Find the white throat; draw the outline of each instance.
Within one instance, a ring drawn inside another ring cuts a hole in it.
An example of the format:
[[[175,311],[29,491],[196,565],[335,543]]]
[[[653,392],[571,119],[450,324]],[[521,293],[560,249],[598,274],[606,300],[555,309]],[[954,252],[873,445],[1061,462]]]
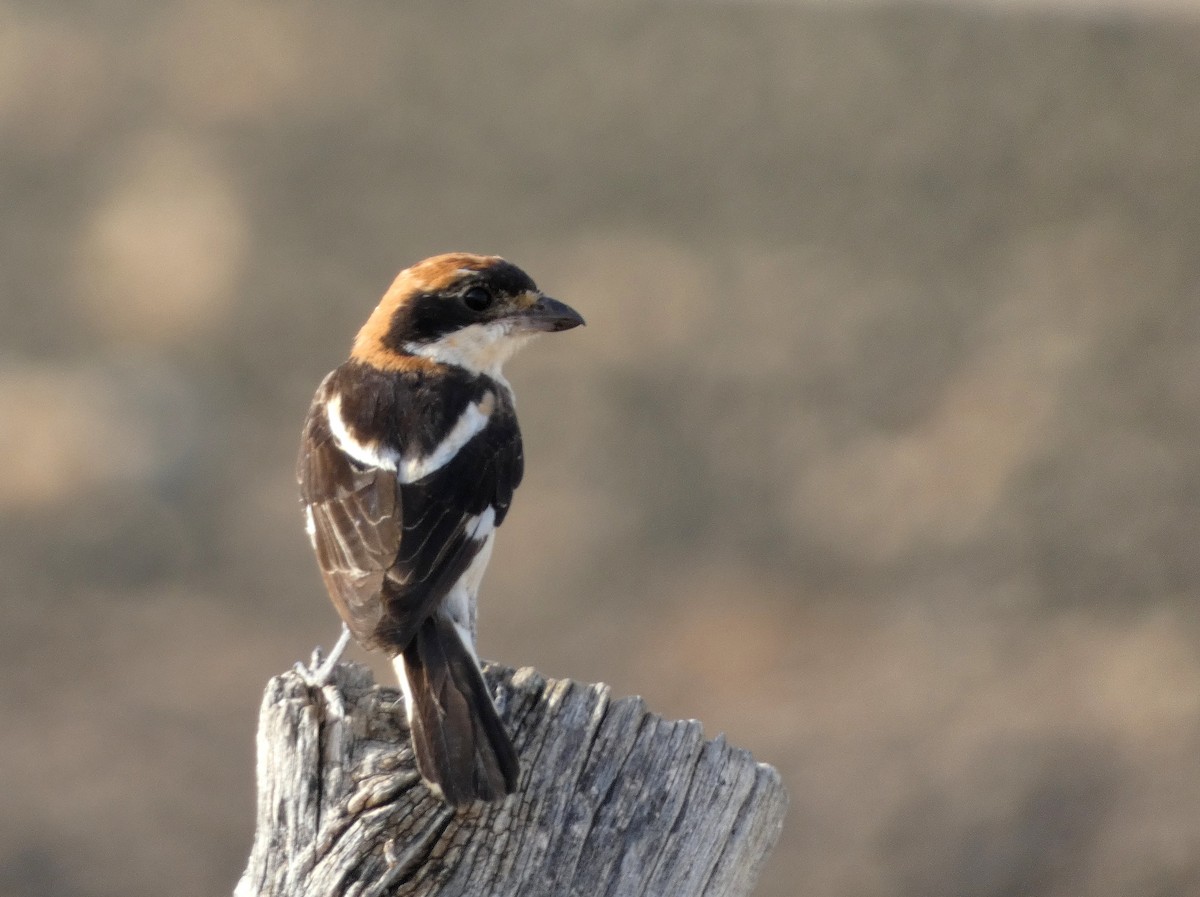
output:
[[[485,374],[503,383],[502,366],[519,349],[533,337],[537,335],[536,331],[514,330],[512,323],[499,321],[487,324],[473,324],[446,335],[431,343],[407,343],[404,347],[405,351],[440,363],[456,365],[478,374]]]

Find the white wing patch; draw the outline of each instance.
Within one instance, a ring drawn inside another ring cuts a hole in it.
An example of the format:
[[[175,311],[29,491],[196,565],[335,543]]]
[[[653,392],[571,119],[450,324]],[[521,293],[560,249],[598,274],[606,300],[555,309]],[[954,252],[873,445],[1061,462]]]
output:
[[[484,512],[477,516],[470,518],[466,521],[465,528],[468,538],[475,540],[484,540],[494,531],[495,511],[494,507],[489,506]]]
[[[392,659],[393,666],[405,700],[405,708],[407,717],[411,724],[414,708],[414,701],[411,686],[408,680],[404,659],[402,654],[396,654]]]
[[[416,482],[436,471],[450,461],[464,445],[485,428],[495,405],[494,396],[490,392],[478,403],[469,404],[448,434],[428,455],[417,457],[405,457],[398,467],[393,466],[398,472],[398,479],[405,484]]]
[[[306,504],[304,508],[305,516],[305,530],[315,550],[317,548],[316,537],[316,526],[313,511],[311,505]]]
[[[376,443],[361,443],[351,433],[342,416],[341,409],[341,396],[336,394],[326,402],[326,413],[331,434],[339,449],[354,460],[363,465],[388,470],[396,470],[399,457],[396,452],[381,447]]]

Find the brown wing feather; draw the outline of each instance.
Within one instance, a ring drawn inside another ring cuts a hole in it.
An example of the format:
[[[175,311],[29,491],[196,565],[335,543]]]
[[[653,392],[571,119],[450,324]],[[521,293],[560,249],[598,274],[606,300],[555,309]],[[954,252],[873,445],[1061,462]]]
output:
[[[385,572],[395,560],[400,542],[400,495],[394,472],[357,465],[336,446],[328,428],[324,405],[324,389],[320,389],[306,420],[297,471],[302,500],[311,516],[312,540],[321,572],[334,605],[356,639],[364,645],[371,646],[383,611],[380,596]]]
[[[306,420],[298,466],[301,495],[311,519],[314,550],[332,600],[356,639],[365,646],[403,651],[480,552],[486,540],[467,531],[468,523],[491,508],[495,527],[502,523],[523,468],[520,434],[511,402],[488,382],[443,379],[435,396],[420,384],[399,388],[397,383],[362,382],[363,369],[344,366],[333,372],[318,390]],[[439,432],[451,426],[466,404],[482,393],[492,393],[496,404],[484,429],[435,470],[420,480],[400,486],[394,471],[361,465],[343,452],[330,432],[325,403],[335,391],[345,405],[368,395],[368,423],[420,436],[422,425]]]

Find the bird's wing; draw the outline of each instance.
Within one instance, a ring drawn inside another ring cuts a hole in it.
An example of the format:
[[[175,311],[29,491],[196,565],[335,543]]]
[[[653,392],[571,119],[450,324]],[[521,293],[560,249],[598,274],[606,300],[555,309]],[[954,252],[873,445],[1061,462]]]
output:
[[[523,474],[523,453],[519,429],[511,405],[504,404],[491,415],[486,426],[465,444],[442,466],[421,479],[401,486],[403,530],[399,550],[384,580],[385,617],[380,626],[380,640],[403,647],[411,640],[417,628],[464,575],[493,532],[503,520]]]
[[[360,464],[340,450],[328,427],[324,391],[320,390],[306,421],[298,467],[301,495],[318,563],[334,605],[356,639],[364,645],[402,650],[471,565],[505,515],[524,472],[521,435],[510,402],[500,402],[485,426],[440,467],[413,483],[400,484],[395,470]]]
[[[365,466],[348,457],[333,441],[321,396],[321,390],[306,419],[297,470],[307,527],[321,572],[336,609],[357,640],[371,646],[384,610],[379,599],[386,571],[394,563],[401,540],[401,500],[395,472],[382,468]]]

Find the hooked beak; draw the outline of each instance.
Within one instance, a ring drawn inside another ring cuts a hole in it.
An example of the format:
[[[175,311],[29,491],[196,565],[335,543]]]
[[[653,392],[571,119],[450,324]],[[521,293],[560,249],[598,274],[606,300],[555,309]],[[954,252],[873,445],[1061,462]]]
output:
[[[564,303],[546,296],[541,296],[534,304],[516,316],[519,326],[525,329],[542,332],[558,332],[584,325],[585,321],[579,313]]]

